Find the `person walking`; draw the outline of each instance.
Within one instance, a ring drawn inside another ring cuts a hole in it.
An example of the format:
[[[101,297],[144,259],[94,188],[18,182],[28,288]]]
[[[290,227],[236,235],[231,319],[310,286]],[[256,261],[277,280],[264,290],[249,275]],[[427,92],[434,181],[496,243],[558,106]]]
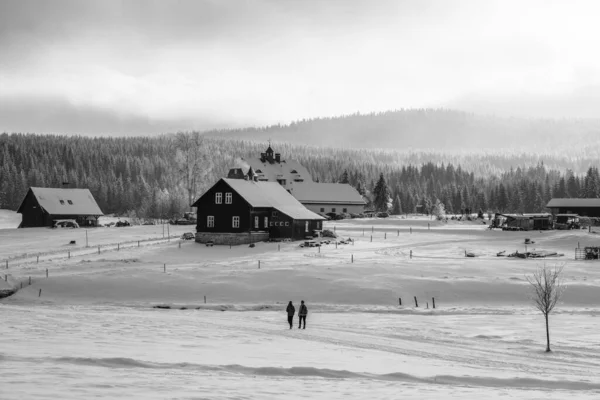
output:
[[[290,328],[291,330],[293,326],[293,319],[295,312],[295,308],[291,301],[289,301],[289,303],[286,309],[288,316],[288,321]]]
[[[298,315],[299,315],[299,326],[298,328],[300,329],[302,325],[302,322],[304,322],[303,330],[306,326],[306,318],[308,311],[307,307],[304,302],[304,300],[302,300],[301,303]]]

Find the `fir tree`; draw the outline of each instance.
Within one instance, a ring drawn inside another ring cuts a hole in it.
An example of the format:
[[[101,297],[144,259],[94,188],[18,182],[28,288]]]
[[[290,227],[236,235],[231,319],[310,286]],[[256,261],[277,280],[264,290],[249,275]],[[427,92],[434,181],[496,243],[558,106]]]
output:
[[[386,212],[389,208],[390,198],[390,191],[384,178],[383,173],[380,173],[379,179],[373,190],[373,205],[376,211],[382,212]]]

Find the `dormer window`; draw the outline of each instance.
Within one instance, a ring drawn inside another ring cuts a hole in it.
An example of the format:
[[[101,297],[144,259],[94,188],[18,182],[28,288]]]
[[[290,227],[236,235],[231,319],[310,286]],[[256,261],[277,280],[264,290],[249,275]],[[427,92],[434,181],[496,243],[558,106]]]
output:
[[[217,192],[215,195],[215,204],[222,204],[222,194],[221,192]]]
[[[68,204],[73,205],[73,202],[71,200],[67,200]]]
[[[291,170],[292,175],[293,174],[297,174],[297,171],[295,170]]]
[[[60,200],[60,204],[63,205],[65,204],[64,200]]]
[[[259,169],[258,169],[254,172],[258,173],[262,173],[263,172]]]

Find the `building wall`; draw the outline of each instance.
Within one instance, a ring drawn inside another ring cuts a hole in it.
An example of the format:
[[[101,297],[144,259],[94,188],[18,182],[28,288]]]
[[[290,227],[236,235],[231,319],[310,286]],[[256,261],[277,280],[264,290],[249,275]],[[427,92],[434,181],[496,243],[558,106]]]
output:
[[[31,227],[38,227],[51,226],[52,222],[48,215],[40,206],[37,200],[33,194],[31,190],[29,190],[21,206],[22,221],[20,227],[24,228]]]
[[[581,216],[594,217],[600,217],[600,207],[561,207],[557,208],[552,208],[550,212],[554,215],[559,214],[577,214]]]
[[[340,203],[336,204],[328,203],[309,203],[301,202],[308,209],[316,213],[327,213],[334,212],[339,214],[344,212],[349,213],[359,214],[364,212],[364,205],[346,204]],[[347,211],[343,211],[345,207]]]
[[[269,232],[253,232],[231,233],[209,232],[198,232],[195,236],[195,241],[199,243],[206,243],[210,241],[217,245],[237,245],[254,243],[262,241],[267,241],[269,238]]]
[[[197,209],[197,224],[196,228],[197,232],[237,233],[250,231],[253,221],[250,205],[228,185],[224,181],[220,181],[208,191],[207,191],[199,201]],[[238,216],[240,220],[238,228],[233,227],[233,216]],[[226,204],[226,193],[232,193],[232,200],[231,204]],[[214,226],[209,228],[208,224],[208,216],[214,217]],[[216,193],[221,193],[221,204],[216,204]]]

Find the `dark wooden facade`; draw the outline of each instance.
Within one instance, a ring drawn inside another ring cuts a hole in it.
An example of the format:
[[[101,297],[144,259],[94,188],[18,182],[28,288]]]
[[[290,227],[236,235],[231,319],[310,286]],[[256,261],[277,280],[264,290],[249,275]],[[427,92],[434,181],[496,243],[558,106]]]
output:
[[[322,222],[318,220],[296,220],[272,207],[253,207],[250,203],[223,180],[220,180],[192,205],[197,208],[197,232],[232,233],[268,232],[270,238],[299,240],[312,235],[314,230],[322,228]],[[237,216],[240,225],[233,222]],[[232,198],[229,203],[228,198]]]
[[[20,228],[41,227],[51,227],[54,225],[54,221],[69,219],[74,220],[81,226],[97,226],[98,216],[94,216],[73,214],[50,214],[39,204],[38,200],[32,191],[30,189],[18,210],[22,215],[22,221],[19,226]]]

